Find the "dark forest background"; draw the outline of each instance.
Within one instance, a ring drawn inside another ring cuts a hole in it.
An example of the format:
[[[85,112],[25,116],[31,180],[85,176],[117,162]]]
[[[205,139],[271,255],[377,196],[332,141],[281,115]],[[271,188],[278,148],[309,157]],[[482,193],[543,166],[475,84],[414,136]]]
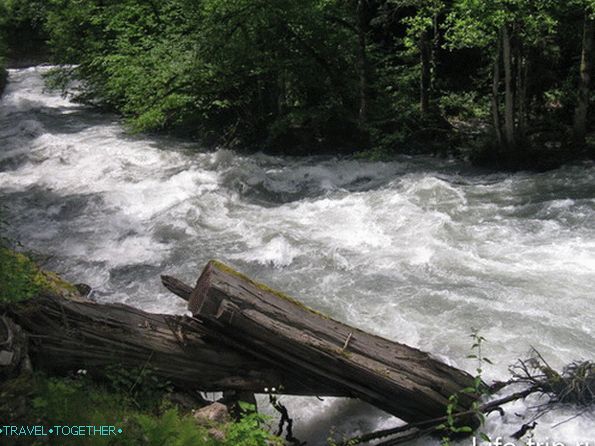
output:
[[[593,55],[594,0],[187,0],[0,0],[0,51],[12,66],[47,60],[62,65],[48,79],[53,86],[63,86],[74,79],[79,80],[76,99],[123,115],[133,131],[164,131],[198,139],[205,144],[258,149],[287,154],[354,153],[379,160],[400,153],[428,152],[466,156],[475,163],[498,168],[549,168],[575,158],[593,157],[593,118],[588,112],[591,100],[590,77]]]

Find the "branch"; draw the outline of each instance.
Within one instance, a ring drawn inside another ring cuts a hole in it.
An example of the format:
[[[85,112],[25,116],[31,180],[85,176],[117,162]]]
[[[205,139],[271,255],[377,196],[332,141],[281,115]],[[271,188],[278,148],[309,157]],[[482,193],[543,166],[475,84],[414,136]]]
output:
[[[352,446],[393,435],[405,433],[409,431],[415,431],[400,439],[392,439],[380,444],[386,446],[399,444],[392,441],[395,440],[402,442],[437,431],[436,427],[449,419],[446,415],[442,417],[436,418],[420,422],[410,423],[393,428],[381,430],[350,439],[339,444],[338,446]],[[500,406],[513,401],[524,398],[533,393],[538,392],[537,388],[531,387],[529,388],[512,394],[506,397],[486,403],[480,406],[477,411],[487,414],[497,410],[501,410]],[[472,410],[460,412],[451,415],[456,419],[467,417],[473,415],[478,412]]]
[[[186,301],[190,300],[190,295],[192,294],[193,288],[178,279],[171,276],[163,275],[162,274],[161,279],[162,283],[169,291],[178,296]]]

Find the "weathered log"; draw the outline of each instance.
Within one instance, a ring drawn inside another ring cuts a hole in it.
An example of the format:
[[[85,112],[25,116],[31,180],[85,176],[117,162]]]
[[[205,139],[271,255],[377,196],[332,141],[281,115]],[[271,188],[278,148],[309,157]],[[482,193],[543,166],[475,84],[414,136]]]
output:
[[[22,373],[30,370],[28,351],[27,336],[20,327],[8,318],[4,316],[0,316],[0,381],[6,379],[12,378]]]
[[[179,388],[189,390],[212,391],[235,390],[239,391],[262,392],[264,388],[282,384],[289,394],[306,395],[342,395],[341,391],[329,384],[289,373],[223,345],[197,320],[189,317],[152,314],[121,304],[99,304],[91,302],[74,301],[50,295],[7,306],[3,311],[26,331],[30,340],[29,348],[31,357],[36,368],[59,374],[85,369],[91,374],[103,376],[107,366],[134,368],[149,367],[155,374]],[[210,337],[214,342],[206,342],[205,337]]]
[[[162,283],[169,291],[187,301],[189,300],[192,293],[193,289],[192,287],[173,277],[165,275],[164,274],[161,278]]]
[[[436,418],[444,414],[450,396],[473,384],[473,376],[449,366],[414,348],[372,335],[329,318],[308,308],[288,296],[257,283],[219,262],[211,261],[201,275],[189,301],[189,310],[212,331],[218,333],[218,340],[235,350],[242,351],[288,372],[317,377],[322,382],[333,383],[345,393],[357,397],[406,421],[418,421]],[[476,397],[461,393],[457,410],[468,410]]]

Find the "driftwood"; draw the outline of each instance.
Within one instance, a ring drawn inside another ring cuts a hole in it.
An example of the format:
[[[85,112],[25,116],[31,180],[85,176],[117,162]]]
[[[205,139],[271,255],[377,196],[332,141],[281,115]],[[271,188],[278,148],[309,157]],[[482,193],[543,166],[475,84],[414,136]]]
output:
[[[73,301],[55,296],[42,296],[32,300],[12,305],[5,309],[7,315],[24,329],[30,338],[29,349],[35,367],[53,373],[62,374],[81,369],[87,370],[90,374],[103,376],[107,366],[120,366],[126,368],[150,367],[153,372],[178,388],[188,390],[213,391],[235,390],[240,391],[261,392],[275,383],[282,383],[289,394],[306,395],[338,395],[337,391],[301,377],[294,379],[289,375],[259,360],[228,348],[216,342],[204,342],[206,333],[200,321],[189,317],[152,314],[124,305]]]
[[[179,280],[175,278],[170,276],[165,275],[161,277],[162,284],[170,291],[180,297],[186,301],[189,300],[193,290],[193,288]]]
[[[212,261],[205,268],[189,300],[189,310],[211,331],[217,333],[219,341],[233,349],[243,351],[286,372],[315,376],[322,382],[330,382],[343,389],[345,394],[357,397],[406,421],[427,420],[442,416],[445,412],[449,397],[464,388],[473,386],[473,376],[449,366],[416,349],[372,335],[331,319],[304,306],[295,300],[255,282],[218,262]],[[460,394],[458,411],[468,410],[475,398],[468,394]]]
[[[193,317],[152,314],[122,304],[100,304],[83,300],[77,301],[48,295],[8,306],[0,311],[23,329],[29,337],[29,352],[36,367],[50,372],[63,374],[84,368],[92,375],[104,376],[107,366],[120,366],[128,369],[149,367],[156,375],[165,379],[181,390],[259,392],[275,387],[279,393],[300,395],[357,397],[407,421],[433,420],[444,415],[449,397],[462,389],[473,385],[473,376],[449,366],[416,349],[372,335],[329,318],[310,309],[290,298],[254,281],[213,260],[208,264],[194,289],[173,277],[162,276],[163,284],[175,294],[188,301]],[[461,393],[456,411],[467,412],[476,397],[472,395]]]

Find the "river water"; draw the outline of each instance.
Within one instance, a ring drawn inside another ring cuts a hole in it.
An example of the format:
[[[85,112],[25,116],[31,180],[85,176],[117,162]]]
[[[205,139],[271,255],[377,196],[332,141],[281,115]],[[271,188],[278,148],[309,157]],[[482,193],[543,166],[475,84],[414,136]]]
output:
[[[485,353],[496,365],[486,367],[485,380],[507,379],[507,367],[534,347],[556,368],[576,359],[594,359],[595,342],[595,165],[589,162],[544,173],[493,174],[472,170],[459,162],[420,157],[403,157],[390,164],[329,157],[296,158],[241,154],[225,150],[205,150],[195,144],[166,138],[130,136],[116,117],[98,113],[45,90],[41,75],[47,67],[10,70],[9,84],[0,104],[0,192],[12,233],[27,248],[47,258],[45,265],[74,281],[92,284],[97,301],[122,302],[151,311],[174,313],[184,311],[184,305],[160,286],[159,275],[166,272],[193,284],[208,259],[217,258],[262,281],[299,297],[308,305],[365,330],[421,348],[450,363],[473,372],[475,364],[468,359],[471,327],[478,327],[486,338]],[[330,429],[349,434],[393,425],[398,421],[364,404],[349,400],[282,397],[296,421],[296,435],[312,444],[323,443]],[[564,407],[539,418],[535,439],[575,445],[576,441],[595,441],[595,414],[587,413],[557,426],[577,412]],[[493,436],[510,435],[533,416],[538,400],[515,403],[503,418],[491,414],[485,430]],[[433,440],[425,439],[413,444],[438,444]]]

